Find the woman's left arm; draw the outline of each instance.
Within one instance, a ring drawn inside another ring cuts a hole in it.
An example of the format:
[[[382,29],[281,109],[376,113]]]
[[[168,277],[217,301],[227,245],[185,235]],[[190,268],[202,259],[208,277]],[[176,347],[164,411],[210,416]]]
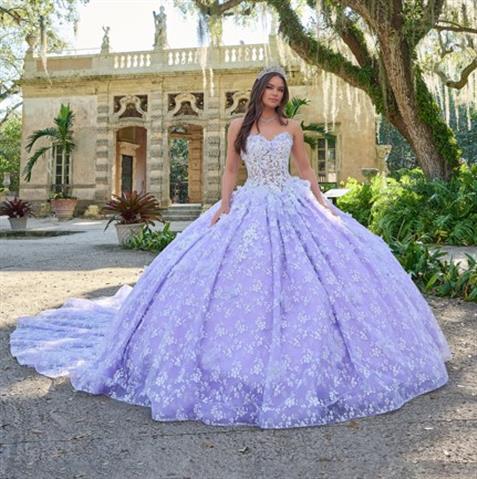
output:
[[[334,213],[332,209],[327,204],[319,186],[316,175],[310,163],[305,147],[303,131],[299,123],[292,120],[293,130],[293,139],[292,156],[299,173],[300,177],[309,181],[312,192],[320,204],[327,208]]]

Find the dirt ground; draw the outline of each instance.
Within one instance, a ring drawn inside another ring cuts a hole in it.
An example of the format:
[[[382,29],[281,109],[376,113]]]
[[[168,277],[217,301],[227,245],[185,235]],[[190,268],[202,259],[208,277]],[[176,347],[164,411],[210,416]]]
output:
[[[414,399],[397,411],[336,425],[276,430],[262,430],[247,426],[229,427],[208,426],[198,422],[157,422],[152,420],[148,409],[74,391],[66,378],[51,380],[26,367],[19,366],[9,353],[9,336],[18,317],[61,305],[67,297],[94,297],[112,294],[124,283],[134,284],[145,265],[151,261],[153,255],[119,249],[112,230],[105,233],[95,225],[84,224],[76,229],[88,231],[68,236],[36,239],[0,239],[0,478],[16,479],[97,478],[256,478],[411,479],[475,479],[477,475],[477,395],[476,354],[477,304],[430,297],[428,299],[451,345],[454,357],[448,364],[450,382],[442,388]]]

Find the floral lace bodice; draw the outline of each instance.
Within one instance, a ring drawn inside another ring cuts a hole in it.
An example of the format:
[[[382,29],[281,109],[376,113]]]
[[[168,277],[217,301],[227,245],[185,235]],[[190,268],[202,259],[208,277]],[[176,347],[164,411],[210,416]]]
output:
[[[293,137],[289,132],[285,131],[276,135],[270,140],[259,134],[250,134],[247,139],[247,152],[242,152],[241,156],[245,163],[248,175],[247,179],[244,186],[265,186],[275,189],[281,190],[285,183],[293,177],[289,172],[289,159],[291,148],[293,144]]]

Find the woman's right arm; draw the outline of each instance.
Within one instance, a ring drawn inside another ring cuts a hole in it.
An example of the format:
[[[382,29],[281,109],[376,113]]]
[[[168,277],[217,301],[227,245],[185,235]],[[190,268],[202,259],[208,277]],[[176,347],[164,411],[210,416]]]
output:
[[[217,221],[222,213],[228,213],[230,209],[231,196],[235,186],[240,162],[240,154],[235,151],[234,144],[236,138],[242,124],[243,118],[233,119],[228,129],[227,140],[227,150],[226,161],[221,183],[221,205],[214,215],[211,221],[211,225]]]

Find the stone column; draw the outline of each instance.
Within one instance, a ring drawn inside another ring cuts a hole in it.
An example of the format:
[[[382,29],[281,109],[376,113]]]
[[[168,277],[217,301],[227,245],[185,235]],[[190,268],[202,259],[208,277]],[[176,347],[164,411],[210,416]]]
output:
[[[112,167],[115,157],[115,152],[114,135],[109,126],[109,117],[110,113],[109,98],[107,92],[99,92],[97,98],[97,125],[96,148],[95,175],[95,181],[96,185],[95,192],[95,201],[102,202],[108,201],[111,195],[112,187]]]
[[[160,87],[155,90],[151,91],[149,105],[148,104],[150,119],[147,140],[146,180],[146,186],[147,190],[156,196],[162,208],[169,206],[170,201],[168,187],[168,178],[165,178],[166,173],[166,157],[167,145],[164,145],[164,141],[167,141],[167,135],[164,135],[165,131],[164,116],[165,115],[162,88]]]
[[[221,89],[215,88],[213,97],[208,90],[204,92],[204,113],[207,120],[207,126],[204,130],[203,167],[203,199],[204,207],[208,207],[219,199],[221,192],[221,173],[222,169],[221,162],[221,139],[222,135],[220,121],[220,99]],[[219,82],[217,78],[215,82],[217,86]]]

